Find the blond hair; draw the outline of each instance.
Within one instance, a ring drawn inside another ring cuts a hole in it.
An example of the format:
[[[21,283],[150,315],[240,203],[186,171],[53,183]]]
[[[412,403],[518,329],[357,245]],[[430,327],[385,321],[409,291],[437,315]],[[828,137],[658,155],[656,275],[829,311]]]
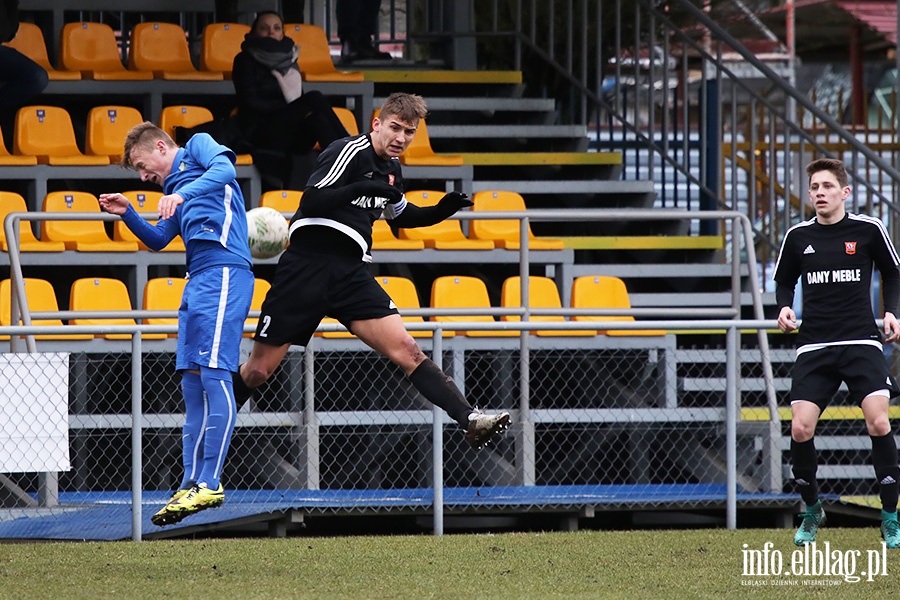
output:
[[[170,148],[177,148],[178,146],[167,133],[152,122],[147,121],[133,127],[126,136],[124,144],[124,152],[121,163],[125,168],[134,168],[131,158],[132,151],[136,148],[147,152],[152,151],[158,141],[163,141]]]

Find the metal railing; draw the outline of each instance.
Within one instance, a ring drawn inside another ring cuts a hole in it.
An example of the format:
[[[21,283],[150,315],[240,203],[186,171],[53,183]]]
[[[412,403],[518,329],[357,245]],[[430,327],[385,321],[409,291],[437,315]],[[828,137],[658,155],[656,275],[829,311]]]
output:
[[[725,403],[727,440],[728,527],[734,527],[736,510],[735,431],[739,401],[739,331],[756,329],[765,381],[766,403],[770,416],[767,455],[779,465],[769,465],[766,489],[781,490],[780,429],[766,330],[773,327],[773,322],[764,320],[759,286],[751,285],[755,320],[740,320],[740,260],[732,260],[732,306],[718,309],[614,309],[593,311],[578,309],[543,310],[529,308],[527,300],[529,264],[528,234],[531,221],[604,220],[710,219],[723,221],[732,232],[732,257],[747,256],[749,273],[756,273],[754,254],[740,251],[739,243],[753,238],[746,215],[733,211],[710,211],[706,212],[646,210],[536,210],[524,212],[461,212],[457,219],[518,219],[520,223],[521,308],[484,310],[491,315],[519,315],[522,322],[454,323],[452,329],[525,331],[596,329],[597,323],[567,322],[563,323],[529,322],[529,317],[550,314],[668,316],[667,320],[604,323],[602,328],[616,330],[676,329],[688,330],[717,328],[725,330],[726,374]],[[119,217],[100,214],[33,213],[11,213],[4,223],[6,236],[10,243],[10,262],[13,294],[13,322],[18,322],[17,305],[21,311],[22,326],[0,328],[0,334],[9,334],[12,349],[19,335],[26,335],[28,352],[37,351],[34,333],[132,333],[132,467],[133,539],[141,539],[141,435],[142,361],[134,359],[142,353],[141,333],[175,333],[176,326],[118,326],[96,327],[65,325],[61,327],[30,327],[31,318],[69,318],[86,315],[76,311],[31,314],[27,306],[17,239],[20,221],[45,220],[113,220]],[[531,335],[519,335],[517,423],[520,430],[516,463],[520,474],[516,479],[523,485],[535,485],[535,469],[538,459],[530,399],[530,357]],[[442,490],[443,415],[436,407],[433,413],[434,532],[443,532]],[[430,322],[408,326],[412,330],[433,330],[432,352],[436,360],[443,360],[442,333],[451,325]],[[472,315],[480,312],[473,309],[445,310],[423,309],[406,313],[429,315],[455,313]],[[172,316],[176,314],[157,311],[130,311],[122,314],[100,313],[107,318],[122,316]],[[307,402],[304,412],[315,423],[313,410],[314,388],[307,386]],[[304,354],[304,364],[311,365],[316,351],[314,343]],[[341,326],[321,325],[319,331],[340,331]],[[694,317],[690,320],[674,320],[679,317]],[[308,455],[311,459],[318,454],[311,450]]]
[[[130,425],[131,447],[131,493],[132,539],[139,542],[143,536],[143,432],[144,428],[142,403],[144,375],[139,357],[143,351],[142,335],[152,333],[173,333],[178,329],[173,325],[139,325],[85,326],[64,325],[60,326],[0,326],[0,334],[13,336],[41,334],[130,334],[132,338],[130,354],[131,370],[131,400]],[[738,351],[740,330],[763,330],[775,327],[775,321],[743,320],[666,320],[631,322],[610,322],[603,327],[614,330],[636,330],[650,328],[667,328],[684,330],[718,328],[726,330],[726,375],[727,383],[724,401],[726,484],[726,525],[730,530],[737,527],[737,425],[739,418],[739,372]],[[443,480],[443,457],[444,451],[443,433],[445,417],[442,410],[435,406],[431,411],[432,425],[433,530],[435,535],[441,535],[444,530]],[[592,329],[597,323],[583,322],[550,323],[508,322],[499,323],[460,322],[453,325],[453,329],[482,330],[511,330],[525,332],[541,329],[566,331]],[[411,331],[432,331],[432,354],[435,360],[442,360],[442,323],[429,322],[409,325]],[[56,474],[44,474],[51,483],[45,485],[42,506],[53,507],[58,497]],[[527,430],[531,416],[526,401],[517,409],[518,425]],[[345,331],[341,325],[319,325],[318,332]],[[308,348],[305,353],[312,354],[316,350]],[[527,340],[529,335],[522,335],[521,340]],[[527,353],[521,359],[527,362]],[[313,362],[312,356],[305,361]]]
[[[479,39],[479,66],[523,70],[525,83],[557,98],[562,119],[592,125],[596,149],[624,153],[624,178],[654,180],[658,191],[657,206],[699,210],[724,209],[745,212],[753,224],[756,248],[765,282],[786,228],[812,214],[806,203],[805,164],[816,157],[837,157],[846,163],[852,188],[851,211],[864,211],[883,220],[896,240],[900,231],[894,199],[900,190],[900,172],[895,167],[900,146],[892,123],[884,129],[847,130],[826,106],[799,92],[790,82],[793,74],[787,55],[766,60],[751,51],[716,21],[717,16],[689,1],[555,0],[549,3],[533,0],[475,3],[472,32],[410,29],[410,39],[469,36]]]

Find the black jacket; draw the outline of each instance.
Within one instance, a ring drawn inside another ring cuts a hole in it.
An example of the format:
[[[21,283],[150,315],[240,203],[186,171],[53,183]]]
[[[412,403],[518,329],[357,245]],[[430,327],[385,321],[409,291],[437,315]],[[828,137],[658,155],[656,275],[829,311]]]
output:
[[[0,42],[9,42],[15,38],[19,25],[18,4],[18,0],[3,0],[2,14],[0,12]]]
[[[270,117],[272,112],[284,108],[287,104],[278,82],[269,69],[260,63],[245,49],[234,57],[232,79],[237,98],[239,123],[245,134],[249,134],[258,123]],[[249,42],[245,41],[243,47]]]

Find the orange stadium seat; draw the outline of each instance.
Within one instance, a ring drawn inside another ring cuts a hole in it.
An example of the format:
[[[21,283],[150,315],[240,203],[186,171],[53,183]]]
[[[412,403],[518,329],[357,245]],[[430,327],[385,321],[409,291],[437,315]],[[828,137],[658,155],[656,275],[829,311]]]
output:
[[[360,131],[356,118],[353,112],[346,108],[338,107],[333,107],[333,111],[338,117],[344,127],[350,135],[358,135]]]
[[[182,105],[174,105],[163,108],[160,114],[159,121],[159,127],[175,139],[175,127],[192,128],[202,124],[210,122],[214,120],[213,113],[207,108],[202,106]],[[252,164],[252,158],[250,154],[238,154],[236,164],[240,165],[247,164]]]
[[[120,280],[108,278],[79,278],[72,284],[70,294],[70,311],[130,311],[134,309],[126,285]],[[137,323],[133,318],[73,318],[70,322],[75,325],[132,325]],[[99,334],[95,337],[103,337],[108,339],[131,340],[131,334]],[[166,334],[144,334],[142,339],[166,339]]]
[[[146,310],[170,310],[177,311],[181,305],[183,293],[187,282],[186,278],[166,278],[162,277],[148,280],[145,286],[143,294],[142,308]],[[177,325],[177,317],[170,318],[166,317],[145,318],[144,323],[151,325]],[[171,334],[167,337],[177,337],[177,332]]]
[[[528,303],[529,308],[554,309],[561,309],[562,305],[557,286],[552,279],[540,276],[529,276]],[[521,278],[517,275],[504,280],[501,293],[501,306],[505,308],[517,308],[521,306]],[[596,331],[588,330],[532,330],[532,334],[540,336],[591,336],[596,335]],[[529,321],[552,322],[565,322],[564,316],[544,315],[530,315]],[[514,315],[503,315],[500,320],[517,322],[521,321],[521,317]]]
[[[146,22],[135,25],[131,32],[131,45],[129,55],[129,69],[153,72],[155,78],[169,80],[197,80],[214,81],[223,79],[223,74],[219,72],[197,71],[192,62],[185,32],[181,26],[170,23],[156,22]]]
[[[424,249],[425,245],[423,241],[419,240],[405,239],[399,239],[395,237],[388,224],[387,221],[379,219],[373,223],[372,240],[372,250],[419,250]]]
[[[379,276],[374,278],[378,283],[388,294],[401,313],[402,319],[405,323],[424,322],[423,316],[402,316],[403,309],[419,309],[420,305],[417,292],[414,283],[410,280],[403,277]],[[325,332],[320,335],[325,338],[345,338],[356,337],[348,332]],[[413,337],[431,337],[431,331],[409,331]],[[322,323],[337,323],[337,319],[325,318]]]
[[[134,242],[114,241],[108,237],[103,220],[81,220],[77,221],[41,221],[41,240],[63,242],[67,250],[102,252],[136,252],[139,246]],[[48,212],[68,213],[73,214],[90,213],[101,214],[98,199],[88,192],[61,191],[48,193],[43,202],[43,211]]]
[[[38,164],[37,156],[17,155],[10,154],[3,141],[2,129],[0,129],[0,166],[32,166]]]
[[[60,62],[67,71],[80,72],[85,79],[102,80],[153,80],[153,72],[128,70],[123,63],[114,31],[109,25],[103,23],[83,22],[75,22],[64,25],[61,36]]]
[[[107,156],[111,163],[119,163],[122,159],[125,138],[131,129],[144,121],[140,112],[133,107],[108,105],[94,107],[89,112],[87,120],[85,149],[88,155]]]
[[[51,106],[26,106],[18,110],[16,114],[14,137],[14,153],[18,155],[28,155],[37,157],[37,161],[42,164],[59,165],[106,165],[110,163],[108,156],[90,156],[82,153],[76,143],[73,125],[69,113],[63,108]]]
[[[184,105],[175,105],[165,107],[161,110],[158,126],[175,139],[175,127],[193,128],[198,125],[215,120],[213,114],[208,108],[202,106]]]
[[[498,247],[517,251],[520,247],[520,220],[476,219],[470,222],[470,236],[477,239],[492,240]],[[509,211],[524,212],[526,207],[522,196],[515,192],[492,190],[488,190],[475,193],[472,199],[474,203],[472,210],[477,211]],[[529,250],[564,250],[564,241],[555,239],[535,238],[529,226]]]
[[[631,304],[625,283],[618,277],[596,275],[578,277],[573,281],[571,303],[572,308],[593,309],[613,308],[618,309],[631,309]],[[663,330],[607,330],[598,332],[611,336],[661,336],[667,333]],[[618,321],[635,322],[635,317],[628,315],[622,316],[575,316],[572,320],[579,321],[603,322]]]
[[[450,166],[460,166],[464,164],[462,155],[440,154],[435,153],[432,148],[425,119],[421,119],[418,124],[415,136],[409,146],[404,153],[400,155],[400,162],[405,165]]]
[[[349,134],[352,135],[357,135],[359,130],[355,115],[348,109],[340,107],[332,107],[333,111]],[[316,150],[321,151],[322,149],[321,145],[317,142],[313,149]]]
[[[36,24],[25,22],[20,22],[16,37],[5,45],[15,49],[32,60],[46,70],[50,80],[81,80],[81,73],[77,71],[63,71],[55,69],[51,64],[48,56],[46,43],[41,29]]]
[[[462,230],[460,221],[455,219],[449,219],[430,226],[400,230],[400,239],[422,240],[426,247],[442,250],[493,250],[495,244],[489,240],[482,240],[470,239],[465,236]],[[432,190],[428,191],[411,191],[406,193],[407,200],[418,206],[433,206],[442,198],[445,192]]]
[[[296,45],[300,47],[298,64],[305,80],[312,82],[323,81],[362,82],[365,78],[363,73],[356,71],[352,72],[338,71],[334,65],[326,33],[320,26],[306,24],[284,24],[284,34],[292,39]]]
[[[491,308],[487,287],[483,281],[475,277],[450,275],[439,277],[432,283],[431,298],[431,307],[436,309],[445,308],[455,309],[462,308],[475,308],[482,309]],[[488,315],[462,315],[460,316],[443,316],[433,317],[436,321],[448,323],[461,322],[495,322],[494,316]],[[519,336],[518,331],[464,330],[457,333],[472,337],[504,337]],[[450,335],[449,331],[444,335]]]
[[[299,206],[302,198],[303,192],[299,190],[291,190],[283,189],[281,190],[271,190],[262,194],[259,205],[262,207],[268,207],[283,213],[295,213]]]
[[[250,25],[234,23],[210,23],[203,29],[202,42],[200,54],[200,67],[202,71],[221,72],[225,78],[230,79],[235,56],[241,51],[241,45],[246,34],[250,32]]]
[[[271,286],[271,285],[267,280],[259,278],[255,278],[253,292],[250,309],[252,311],[257,311],[261,309],[264,300]],[[258,323],[258,318],[253,317],[246,319],[245,324],[250,325],[255,329]],[[252,333],[244,333],[243,337],[252,338],[254,334]]]
[[[35,278],[23,278],[29,314],[37,312],[57,312],[59,308],[55,292],[51,284],[47,280]],[[0,326],[21,325],[21,307],[19,307],[20,320],[15,323],[11,322],[11,301],[12,287],[10,278],[0,281]],[[67,336],[51,334],[35,335],[36,340],[85,340],[94,338],[89,334],[80,334]],[[32,319],[30,323],[34,326],[60,326],[64,324],[58,319]],[[0,339],[8,340],[10,336],[4,335]]]
[[[25,252],[60,252],[66,250],[64,242],[39,241],[34,235],[31,222],[27,221],[19,221],[19,250]],[[22,196],[14,192],[0,191],[0,251],[9,252],[9,245],[6,238],[4,222],[7,215],[14,212],[27,212],[26,202]]]
[[[138,213],[156,213],[158,209],[158,203],[163,194],[158,191],[141,191],[125,191],[121,193],[127,198]],[[122,220],[116,220],[113,226],[113,239],[117,241],[135,242],[141,250],[149,250],[149,248],[135,236]],[[178,252],[185,252],[185,246],[181,237],[177,236],[161,251]],[[156,224],[157,220],[150,220],[150,224]]]
[[[378,283],[388,294],[401,313],[402,320],[407,323],[425,322],[423,316],[407,316],[403,315],[403,309],[417,309],[421,308],[416,287],[412,280],[404,277],[394,276],[380,276],[375,278]],[[414,337],[432,337],[431,331],[423,331],[410,331],[410,335]]]

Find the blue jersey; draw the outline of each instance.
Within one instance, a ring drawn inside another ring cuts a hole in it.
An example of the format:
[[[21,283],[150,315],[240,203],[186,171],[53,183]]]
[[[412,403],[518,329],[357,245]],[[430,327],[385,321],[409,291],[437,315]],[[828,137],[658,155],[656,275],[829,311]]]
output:
[[[211,266],[229,265],[251,268],[252,262],[249,248],[245,204],[240,187],[235,180],[234,163],[237,157],[228,147],[218,144],[209,134],[193,135],[184,148],[179,148],[172,166],[172,172],[164,179],[163,194],[179,193],[184,199],[184,203],[178,206],[173,217],[159,222],[155,227],[148,224],[130,206],[123,218],[129,228],[150,248],[156,250],[162,249],[177,235],[181,235],[186,245],[186,261],[188,272],[197,272]]]

